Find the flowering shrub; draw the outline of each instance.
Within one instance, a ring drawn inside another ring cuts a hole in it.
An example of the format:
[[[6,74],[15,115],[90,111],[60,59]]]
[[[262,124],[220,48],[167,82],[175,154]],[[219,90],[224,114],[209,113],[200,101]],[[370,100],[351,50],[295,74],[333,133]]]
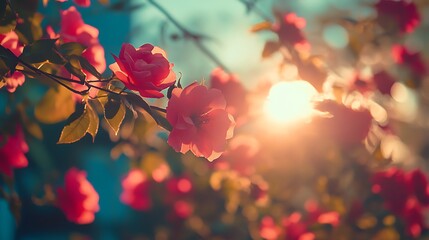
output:
[[[158,44],[140,43],[137,48],[124,42],[118,52],[113,52],[111,61],[104,55],[110,50],[101,44],[102,32],[79,12],[82,7],[96,8],[91,1],[42,1],[44,7],[59,6],[57,23],[42,16],[30,1],[0,1],[0,33],[0,199],[7,204],[18,225],[17,234],[26,234],[29,225],[45,226],[50,230],[68,220],[74,231],[87,231],[95,238],[102,237],[95,226],[106,226],[118,239],[271,239],[301,240],[326,239],[427,239],[429,235],[428,215],[429,191],[426,161],[428,157],[427,113],[428,97],[427,55],[422,34],[427,26],[424,16],[427,6],[423,1],[395,0],[379,0],[365,6],[371,8],[372,15],[358,17],[339,11],[317,19],[317,25],[294,11],[274,5],[269,7],[273,13],[267,16],[255,1],[241,1],[250,13],[258,14],[263,20],[249,28],[253,35],[264,34],[265,43],[259,55],[272,66],[265,77],[259,76],[254,88],[247,78],[255,72],[245,68],[246,74],[224,64],[221,57],[204,44],[210,37],[187,28],[155,0],[148,0],[142,5],[131,5],[126,2],[110,3],[100,0],[103,8],[113,11],[133,11],[142,7],[155,7],[175,28],[170,41],[189,40],[216,66],[199,79],[189,79],[189,72],[179,72],[180,63],[189,60],[188,56],[170,54],[164,40]],[[346,35],[343,46],[329,39],[331,33],[316,29],[335,29]],[[107,147],[114,162],[98,164],[94,156],[106,158]],[[118,217],[123,209],[133,211],[128,222]],[[107,175],[113,186],[100,180],[94,172]],[[63,158],[53,159],[54,152],[61,152]],[[170,33],[163,24],[161,37]],[[44,214],[53,207],[62,211]],[[37,224],[29,216],[42,219]],[[113,207],[115,201],[122,209]],[[98,150],[97,144],[106,145]],[[91,225],[83,228],[76,225]]]

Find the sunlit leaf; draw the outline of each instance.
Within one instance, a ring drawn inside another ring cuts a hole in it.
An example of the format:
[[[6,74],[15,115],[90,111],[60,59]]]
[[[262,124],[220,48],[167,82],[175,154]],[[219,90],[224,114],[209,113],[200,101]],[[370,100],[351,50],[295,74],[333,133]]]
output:
[[[108,5],[109,4],[109,0],[97,0],[103,5]]]
[[[88,133],[92,136],[94,142],[95,138],[96,134],[97,136],[99,125],[99,118],[95,110],[88,104],[86,105],[86,109],[90,118],[90,124],[88,129]]]
[[[89,113],[87,109],[87,105],[86,104],[82,112],[81,108],[71,115],[68,121],[69,122],[63,129],[57,144],[63,144],[72,143],[77,141],[84,137],[88,131],[90,127],[91,118]]]
[[[113,130],[115,134],[116,136],[118,132],[121,124],[125,116],[126,110],[124,105],[120,99],[112,98],[114,97],[109,97],[107,102],[105,102],[104,107],[104,112],[105,118],[107,121],[112,130]]]
[[[35,115],[36,119],[43,123],[50,124],[57,123],[66,120],[75,110],[75,102],[72,95],[70,91],[63,87],[52,88],[47,91],[45,95],[42,99],[36,106],[35,111]]]
[[[265,45],[262,53],[262,57],[265,58],[269,57],[274,53],[278,51],[280,49],[281,45],[279,42],[275,41],[267,41]]]
[[[272,28],[272,23],[268,22],[262,22],[257,24],[256,24],[251,27],[251,31],[253,32],[257,32],[265,30],[271,30]]]

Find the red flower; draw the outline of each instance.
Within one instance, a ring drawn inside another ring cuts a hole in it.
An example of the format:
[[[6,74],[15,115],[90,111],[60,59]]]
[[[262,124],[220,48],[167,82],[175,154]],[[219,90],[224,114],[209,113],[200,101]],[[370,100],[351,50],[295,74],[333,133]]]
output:
[[[371,126],[372,118],[370,112],[366,109],[354,110],[343,105],[330,100],[326,100],[318,104],[317,109],[320,111],[326,112],[332,115],[332,117],[323,117],[314,120],[317,126],[322,132],[322,136],[330,138],[345,147],[361,144],[368,134]]]
[[[136,170],[131,170],[123,180],[122,183],[123,191],[120,197],[121,201],[125,204],[130,206],[134,209],[139,210],[149,210],[152,206],[150,195],[150,183],[147,179],[145,175],[140,170],[134,169]]]
[[[93,222],[95,217],[95,213],[99,211],[99,196],[91,184],[86,178],[86,171],[81,171],[75,168],[71,168],[66,172],[65,177],[65,183],[64,188],[57,188],[57,204],[59,208],[63,211],[69,221],[79,224],[88,224]]]
[[[220,68],[217,68],[212,71],[211,76],[211,88],[219,89],[225,97],[227,104],[227,111],[232,115],[233,115],[236,120],[240,117],[243,117],[247,113],[248,109],[248,104],[246,100],[247,91],[244,87],[240,82],[237,76],[233,74],[229,74],[225,72]]]
[[[394,45],[392,48],[392,54],[394,61],[398,64],[404,65],[408,67],[411,71],[411,72],[417,76],[426,75],[427,71],[425,64],[422,59],[420,53],[418,52],[411,53],[405,46],[399,45]]]
[[[98,29],[92,26],[85,24],[80,14],[74,6],[73,6],[68,9],[61,12],[61,23],[60,35],[64,43],[71,42],[76,42],[81,44],[87,47],[82,54],[83,57],[101,73],[106,69],[106,62],[104,54],[104,49],[99,42],[98,37],[99,33]],[[81,85],[73,82],[73,87],[77,90],[81,91],[86,89],[86,86]],[[87,75],[87,80],[92,80],[97,79],[92,74],[85,70],[82,71]],[[96,88],[91,88],[90,93],[91,96],[95,96],[98,91]],[[54,35],[52,32],[50,35]]]
[[[13,31],[11,31],[5,34],[0,34],[0,44],[4,47],[9,49],[15,56],[19,56],[22,52],[23,51],[23,47],[19,42],[18,35]],[[18,86],[21,86],[25,81],[25,76],[20,72],[16,71],[11,75],[10,73],[5,76],[6,84],[6,89],[10,92],[14,92]]]
[[[413,31],[420,23],[420,15],[415,4],[411,1],[403,0],[379,0],[375,5],[376,10],[378,15],[378,18],[380,25],[388,29],[392,27],[398,28],[401,32],[405,33],[409,33]],[[393,22],[394,26],[391,26]]]
[[[217,158],[224,152],[226,145],[226,140],[232,137],[235,123],[231,115],[226,110],[226,102],[220,91],[216,89],[208,89],[205,86],[194,83],[184,89],[176,88],[172,91],[172,96],[168,103],[166,117],[173,128],[168,139],[168,143],[178,152],[185,153],[190,150],[197,156],[206,157],[210,162]]]
[[[25,141],[21,126],[17,124],[14,135],[6,136],[0,134],[0,142],[4,143],[0,149],[0,172],[9,176],[13,176],[13,168],[23,168],[28,166],[28,160],[24,154],[29,150],[26,142]]]
[[[407,176],[413,189],[413,191],[420,204],[424,206],[429,206],[429,188],[428,181],[426,176],[421,170],[417,169],[408,174]]]
[[[136,49],[130,44],[123,44],[120,53],[119,57],[113,56],[115,58],[116,62],[110,65],[109,67],[115,74],[125,85],[129,89],[139,91],[140,95],[144,97],[155,98],[160,98],[164,96],[160,91],[174,84],[175,80],[175,74],[172,70],[173,65],[167,60],[166,53],[161,49],[150,44],[145,44]]]
[[[305,49],[309,48],[309,45],[302,31],[306,24],[305,18],[298,17],[295,13],[287,13],[285,14],[279,14],[280,22],[273,25],[273,31],[277,33],[279,38],[280,42],[288,46],[292,46]]]

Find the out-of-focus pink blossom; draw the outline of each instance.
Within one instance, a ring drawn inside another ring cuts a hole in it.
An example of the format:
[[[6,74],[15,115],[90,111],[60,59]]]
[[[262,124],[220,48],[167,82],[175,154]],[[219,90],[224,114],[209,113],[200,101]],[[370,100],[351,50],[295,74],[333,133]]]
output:
[[[395,82],[396,82],[392,76],[385,71],[381,71],[374,74],[372,79],[378,91],[383,94],[390,95],[391,95],[391,90]]]
[[[150,195],[150,183],[144,173],[139,170],[135,169],[130,171],[122,181],[122,185],[123,191],[121,194],[120,198],[123,203],[130,206],[134,209],[143,211],[148,210],[151,208],[152,203]]]
[[[79,6],[84,7],[89,7],[91,3],[91,0],[73,0],[75,3],[76,4]]]
[[[247,97],[247,92],[243,85],[240,82],[238,77],[234,74],[229,74],[225,72],[220,68],[217,68],[212,71],[210,78],[211,80],[211,88],[219,89],[223,94],[226,100],[227,104],[227,111],[232,115],[233,115],[235,120],[237,121],[246,115],[248,111],[248,104],[246,99]]]
[[[400,169],[393,167],[387,170],[376,172],[371,179],[372,183],[372,189],[373,193],[380,195],[384,201],[386,208],[404,220],[408,235],[414,238],[419,237],[422,231],[426,226],[424,222],[424,215],[423,210],[429,206],[429,194],[427,177],[421,170],[417,169],[407,173]]]
[[[61,12],[61,19],[60,26],[61,24],[60,34],[61,38],[64,43],[71,42],[76,42],[81,44],[87,47],[82,54],[83,57],[101,73],[106,69],[106,62],[104,54],[104,49],[100,43],[98,38],[99,34],[98,29],[92,26],[85,24],[80,14],[74,6],[73,6]],[[79,91],[87,89],[86,86],[75,83],[72,84],[74,88]],[[83,69],[83,71],[86,75],[88,80],[94,80],[97,78],[87,71]],[[90,93],[91,96],[95,96],[98,91],[96,88],[91,88]],[[55,35],[51,32],[48,32],[50,36]],[[94,85],[101,85],[98,83],[94,83]]]
[[[412,73],[416,76],[421,76],[426,74],[427,70],[424,62],[423,61],[419,52],[415,52],[413,53],[408,50],[405,46],[399,45],[394,45],[392,48],[392,54],[394,61],[398,64],[403,65],[409,68]]]
[[[259,142],[253,137],[244,135],[240,135],[233,138],[228,145],[228,149],[215,163],[215,168],[222,169],[228,169],[233,170],[245,176],[250,176],[254,171],[254,165],[258,157],[257,155],[259,151]]]
[[[136,49],[130,44],[123,44],[120,53],[118,57],[114,56],[116,62],[110,65],[109,68],[115,73],[116,77],[120,79],[128,89],[135,90],[139,92],[141,96],[152,98],[160,98],[164,96],[160,91],[173,85],[175,81],[175,74],[172,70],[173,64],[168,61],[165,52],[161,49],[150,44],[145,44]]]
[[[6,141],[0,149],[0,172],[9,176],[13,176],[13,169],[18,168],[22,168],[27,167],[28,161],[25,155],[29,149],[24,137],[24,134],[20,125],[17,125],[15,129],[15,134],[7,136],[3,135],[0,135],[0,142]]]
[[[259,226],[259,235],[264,239],[269,240],[273,240],[278,239],[279,236],[281,232],[281,229],[276,224],[273,218],[269,216],[266,216],[262,218],[262,219]]]
[[[19,42],[18,35],[13,31],[11,31],[5,34],[0,34],[0,45],[10,50],[15,56],[19,56],[22,52],[23,51],[23,47]],[[12,74],[8,73],[5,77],[6,83],[6,89],[10,92],[15,92],[15,91],[17,87],[22,85],[25,81],[25,76],[20,72],[16,71]]]
[[[226,140],[232,137],[235,123],[233,118],[226,110],[226,101],[219,89],[208,89],[205,86],[194,83],[183,89],[175,88],[172,92],[172,96],[168,103],[166,117],[173,128],[169,135],[168,142],[177,152],[185,153],[191,151],[197,156],[207,158],[210,162],[216,159],[225,151],[226,145]]]
[[[413,31],[420,23],[421,19],[417,7],[414,2],[406,0],[380,0],[374,5],[378,15],[378,20],[381,26],[387,28],[387,30],[391,30],[392,27],[395,28],[404,33],[409,33]]]
[[[279,37],[280,42],[285,45],[295,47],[304,50],[309,49],[310,46],[302,31],[306,24],[305,19],[298,16],[294,13],[290,13],[280,14],[279,12],[279,22],[274,24],[273,25],[273,31],[277,33]]]
[[[65,176],[65,180],[64,187],[57,189],[57,204],[59,208],[63,211],[69,221],[79,224],[88,224],[93,222],[95,218],[95,213],[99,211],[99,196],[89,181],[87,180],[85,171],[82,171],[75,168],[71,168],[66,172]]]

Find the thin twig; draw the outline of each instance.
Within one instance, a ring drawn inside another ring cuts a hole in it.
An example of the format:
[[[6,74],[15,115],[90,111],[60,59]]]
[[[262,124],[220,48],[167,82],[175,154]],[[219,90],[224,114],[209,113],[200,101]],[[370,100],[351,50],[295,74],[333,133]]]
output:
[[[252,11],[264,20],[270,22],[273,20],[267,15],[265,15],[265,14],[262,10],[257,7],[256,2],[258,1],[252,0],[254,1],[242,0],[237,0],[240,2],[244,4],[247,10]]]
[[[181,24],[164,8],[160,5],[154,0],[148,0],[148,2],[156,8],[175,26],[182,32],[185,37],[191,39],[202,52],[211,60],[220,67],[226,72],[230,73],[231,71],[212,53],[207,47],[202,44],[202,36],[198,34],[196,34],[192,32],[186,28]]]
[[[150,108],[154,109],[161,112],[166,113],[166,109],[155,106],[150,106]]]

